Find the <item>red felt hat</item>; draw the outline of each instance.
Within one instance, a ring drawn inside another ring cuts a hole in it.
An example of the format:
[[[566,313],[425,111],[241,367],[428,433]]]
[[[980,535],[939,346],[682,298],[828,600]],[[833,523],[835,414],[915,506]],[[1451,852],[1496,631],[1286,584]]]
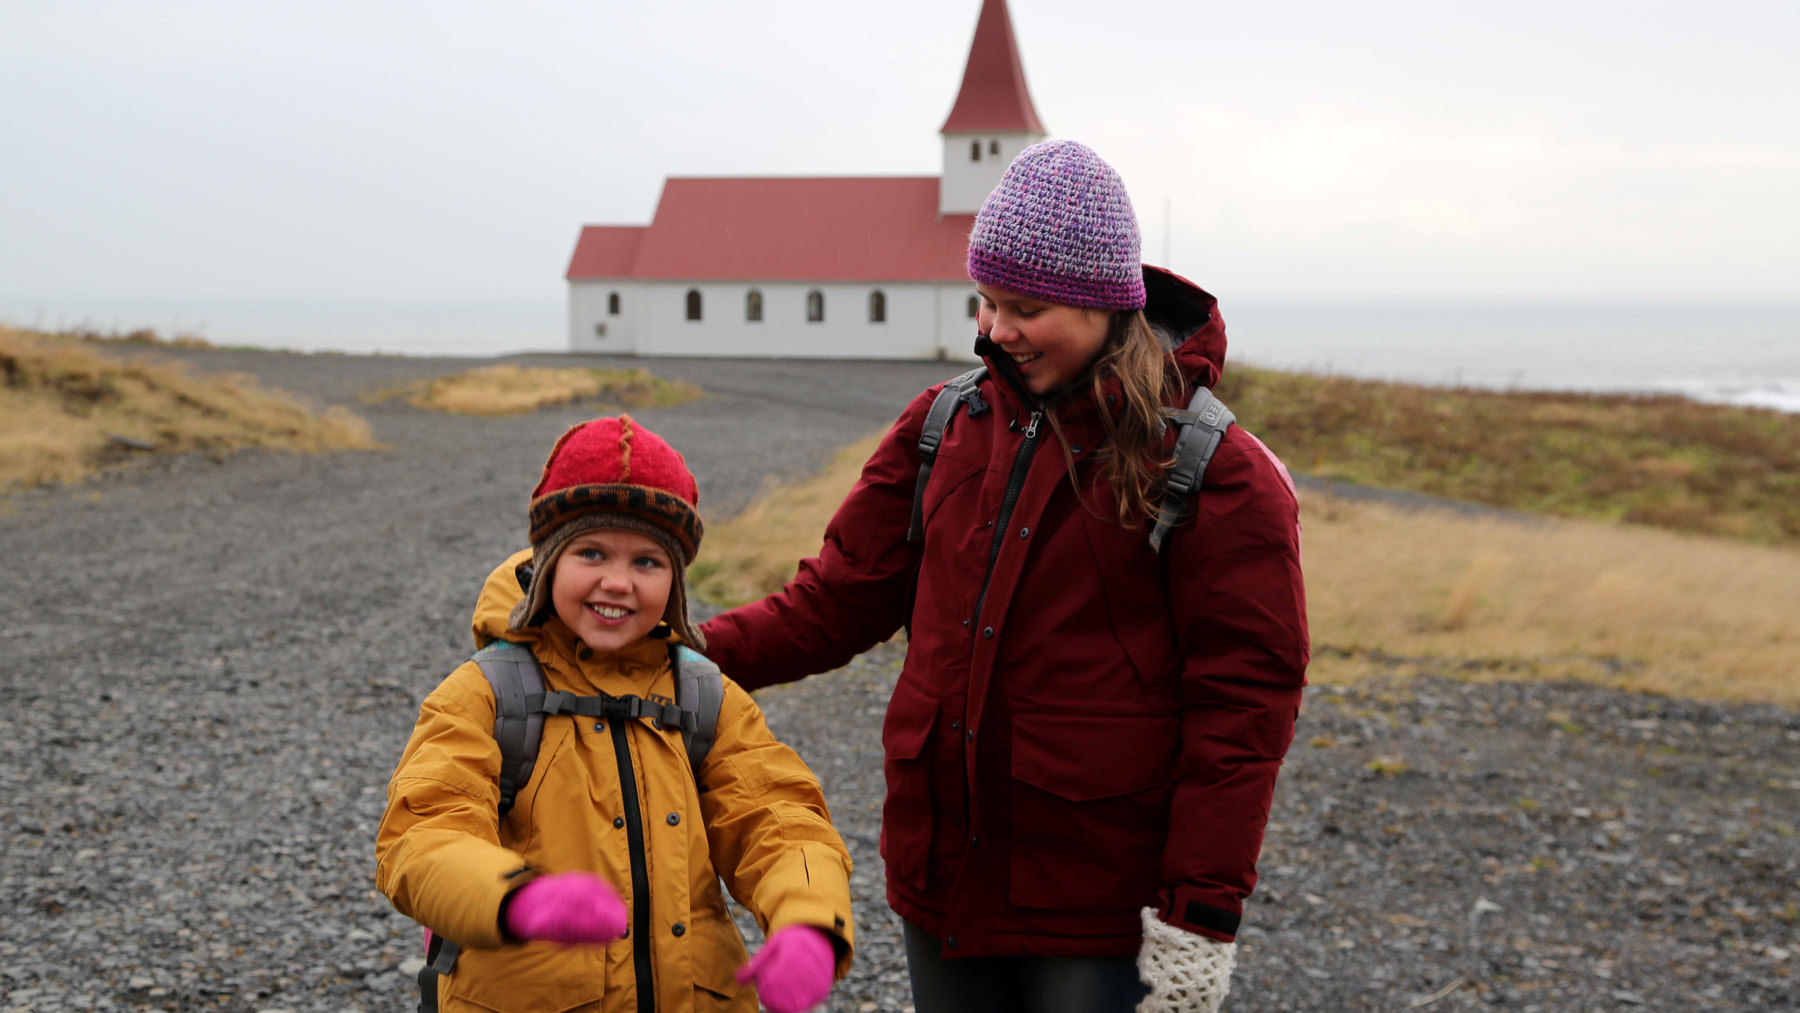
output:
[[[525,599],[514,612],[511,625],[517,630],[540,622],[548,606],[550,577],[558,556],[575,536],[589,530],[608,528],[635,531],[654,538],[665,547],[678,571],[666,618],[684,640],[699,646],[700,642],[687,619],[683,578],[685,567],[695,559],[703,532],[696,480],[678,451],[627,415],[594,419],[568,429],[553,447],[532,495],[529,513],[529,537],[533,550],[533,579]]]
[[[697,552],[703,528],[698,514],[698,485],[680,453],[653,432],[638,425],[629,415],[593,419],[569,429],[554,445],[532,496],[530,511],[530,539],[534,545],[574,517],[595,512],[618,513],[636,517],[665,531],[678,545],[684,562],[691,563]]]

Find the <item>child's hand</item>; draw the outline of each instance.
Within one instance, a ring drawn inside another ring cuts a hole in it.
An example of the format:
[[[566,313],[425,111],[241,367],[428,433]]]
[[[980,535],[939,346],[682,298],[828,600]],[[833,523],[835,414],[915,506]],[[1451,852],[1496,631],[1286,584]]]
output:
[[[570,872],[536,878],[515,891],[505,907],[504,926],[508,935],[522,941],[548,941],[566,944],[607,944],[621,937],[627,926],[628,910],[613,887],[601,878],[586,872]]]
[[[804,1013],[826,1000],[833,982],[836,960],[833,944],[821,930],[803,925],[789,925],[775,932],[756,955],[735,973],[738,982],[754,982],[763,1006],[772,1013]]]

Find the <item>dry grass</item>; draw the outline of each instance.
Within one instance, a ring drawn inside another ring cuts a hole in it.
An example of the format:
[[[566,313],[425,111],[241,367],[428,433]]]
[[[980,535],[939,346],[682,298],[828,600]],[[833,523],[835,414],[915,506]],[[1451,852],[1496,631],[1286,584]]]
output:
[[[768,486],[741,514],[721,523],[708,525],[703,552],[688,572],[689,580],[699,594],[714,603],[730,606],[753,600],[779,588],[794,575],[799,560],[818,554],[825,524],[854,483],[865,460],[872,454],[881,436],[875,434],[845,448],[822,473],[794,484]]]
[[[1304,551],[1315,658],[1311,673],[1315,681],[1347,681],[1375,671],[1432,671],[1474,679],[1580,679],[1636,691],[1800,706],[1800,625],[1794,621],[1794,590],[1800,587],[1800,551],[1630,525],[1552,519],[1523,523],[1394,508],[1310,494],[1303,497]],[[827,471],[804,482],[766,490],[742,515],[711,526],[702,558],[690,573],[700,594],[723,604],[739,604],[778,588],[793,575],[798,560],[816,553],[825,522],[849,489],[876,440],[875,436],[846,449]]]
[[[251,446],[305,452],[372,447],[373,443],[366,421],[339,408],[320,414],[245,377],[195,376],[177,366],[123,361],[98,352],[78,337],[35,334],[0,327],[0,489],[73,481],[134,453],[202,450],[223,453]]]
[[[1300,472],[1551,515],[1637,523],[1684,531],[1700,531],[1763,543],[1800,545],[1800,415],[1694,402],[1674,397],[1454,390],[1233,368],[1218,391],[1243,422]]]
[[[415,384],[402,390],[376,395],[377,400],[398,396],[415,405],[442,412],[481,416],[524,414],[550,406],[585,400],[602,400],[629,408],[673,406],[700,396],[701,390],[690,383],[660,379],[643,369],[626,370],[532,367],[502,364],[477,369]]]
[[[1664,694],[1800,705],[1800,623],[1794,622],[1794,590],[1800,587],[1800,551],[1628,525],[1549,519],[1531,524],[1406,510],[1309,494],[1303,497],[1304,560],[1315,653],[1314,681],[1343,681],[1380,669],[1427,670],[1478,678],[1528,679],[1569,678]]]
[[[45,337],[66,338],[97,344],[139,346],[159,346],[183,348],[212,348],[212,343],[197,335],[184,332],[178,332],[166,337],[151,328],[140,328],[129,331],[105,330],[84,326],[78,326],[47,333]]]

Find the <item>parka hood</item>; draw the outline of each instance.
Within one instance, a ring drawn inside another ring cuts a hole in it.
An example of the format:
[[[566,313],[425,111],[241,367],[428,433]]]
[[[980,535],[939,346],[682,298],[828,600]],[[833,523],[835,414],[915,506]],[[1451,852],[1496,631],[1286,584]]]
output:
[[[523,598],[526,581],[521,579],[520,568],[528,566],[532,562],[533,554],[530,548],[515,553],[490,572],[483,585],[472,616],[472,631],[476,648],[482,648],[500,639],[523,641],[527,638],[518,631],[508,632],[511,610]]]
[[[1153,328],[1172,343],[1174,357],[1183,377],[1192,386],[1216,387],[1223,372],[1227,345],[1224,323],[1218,312],[1216,298],[1185,278],[1160,268],[1144,266],[1147,297],[1146,316]]]

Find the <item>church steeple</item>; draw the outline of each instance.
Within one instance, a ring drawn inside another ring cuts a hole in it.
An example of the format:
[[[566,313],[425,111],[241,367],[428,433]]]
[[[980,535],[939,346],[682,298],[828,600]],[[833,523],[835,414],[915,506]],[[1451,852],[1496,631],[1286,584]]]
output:
[[[940,132],[944,141],[943,173],[940,184],[940,214],[967,214],[976,212],[1013,157],[1030,144],[1043,140],[1046,135],[1029,94],[1006,0],[983,0],[959,93]]]

